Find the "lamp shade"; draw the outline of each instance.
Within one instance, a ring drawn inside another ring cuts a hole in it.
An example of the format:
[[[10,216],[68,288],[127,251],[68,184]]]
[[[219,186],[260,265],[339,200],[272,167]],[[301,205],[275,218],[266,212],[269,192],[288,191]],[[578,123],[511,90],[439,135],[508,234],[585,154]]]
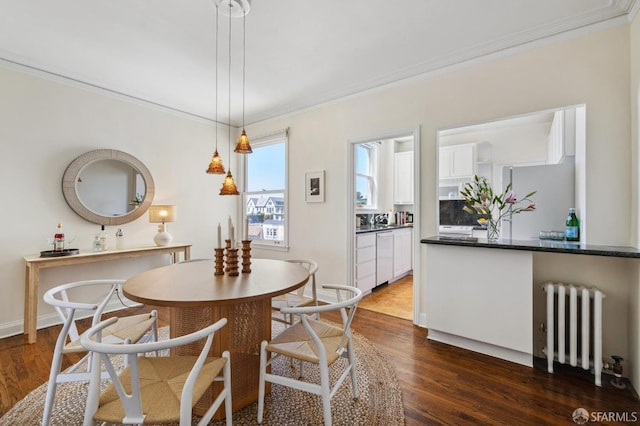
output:
[[[236,186],[232,175],[230,170],[228,170],[219,194],[220,195],[239,195],[239,193]]]
[[[212,158],[209,166],[206,172],[206,173],[211,174],[225,174],[225,170],[220,156],[219,155],[217,150],[216,150]]]
[[[247,154],[252,153],[252,149],[248,138],[244,129],[243,130],[238,140],[236,147],[234,150],[234,152],[243,154]]]
[[[177,209],[175,205],[151,205],[149,208],[149,223],[163,223],[172,222],[176,221],[177,217]]]

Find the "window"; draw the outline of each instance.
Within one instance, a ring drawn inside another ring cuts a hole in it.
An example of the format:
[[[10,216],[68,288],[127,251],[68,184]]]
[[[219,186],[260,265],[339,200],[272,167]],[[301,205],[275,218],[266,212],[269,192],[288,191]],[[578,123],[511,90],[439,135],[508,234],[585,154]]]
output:
[[[287,145],[288,141],[287,130],[276,134],[260,138],[254,138],[251,142],[253,153],[246,155],[244,160],[245,182],[243,219],[248,218],[248,236],[254,245],[268,246],[285,248],[288,246],[287,233]]]
[[[355,171],[356,208],[365,209],[375,209],[377,204],[377,173],[378,143],[355,144]]]

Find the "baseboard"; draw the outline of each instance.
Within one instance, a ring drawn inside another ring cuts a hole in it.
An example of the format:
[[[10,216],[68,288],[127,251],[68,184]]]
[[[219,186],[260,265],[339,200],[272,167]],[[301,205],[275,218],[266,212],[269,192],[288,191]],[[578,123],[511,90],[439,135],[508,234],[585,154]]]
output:
[[[0,324],[0,338],[4,338],[19,335],[24,333],[24,320],[19,320],[6,323]],[[137,307],[143,305],[125,298],[122,296],[122,302],[114,295],[112,299],[106,307],[104,312],[111,312],[128,308],[129,307]],[[42,315],[38,315],[37,320],[37,329],[47,328],[51,326],[62,324],[60,317],[54,312]],[[92,316],[91,313],[87,313],[78,315],[78,318],[86,318]]]
[[[462,337],[431,329],[429,329],[427,337],[428,339],[458,347],[498,358],[533,368],[533,359],[532,355],[511,349],[494,345],[487,343]]]

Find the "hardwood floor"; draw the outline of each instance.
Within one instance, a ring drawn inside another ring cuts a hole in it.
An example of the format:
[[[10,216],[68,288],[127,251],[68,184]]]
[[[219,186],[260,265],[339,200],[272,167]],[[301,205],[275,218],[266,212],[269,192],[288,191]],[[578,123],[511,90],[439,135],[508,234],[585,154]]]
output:
[[[487,424],[532,425],[572,425],[572,412],[580,406],[591,412],[628,413],[629,421],[633,412],[640,422],[640,401],[628,390],[619,390],[608,384],[609,375],[602,379],[605,384],[602,388],[595,387],[592,380],[567,372],[552,375],[538,369],[526,367],[456,348],[426,339],[426,330],[415,326],[409,321],[363,309],[358,311],[353,326],[354,330],[369,339],[395,367],[402,390],[407,425],[444,424],[468,425]],[[22,335],[0,340],[0,414],[4,414],[9,408],[33,389],[47,380],[52,350],[58,330],[58,326],[38,331],[38,343],[31,345],[25,344]],[[159,309],[161,324],[166,324],[168,317],[166,308]],[[322,317],[336,322],[339,316],[327,314]],[[120,311],[120,315],[134,313]],[[616,422],[601,422],[610,425]]]
[[[363,298],[359,305],[359,309],[366,309],[371,311],[409,320],[413,320],[413,276],[409,275],[390,284],[377,287],[377,289]]]

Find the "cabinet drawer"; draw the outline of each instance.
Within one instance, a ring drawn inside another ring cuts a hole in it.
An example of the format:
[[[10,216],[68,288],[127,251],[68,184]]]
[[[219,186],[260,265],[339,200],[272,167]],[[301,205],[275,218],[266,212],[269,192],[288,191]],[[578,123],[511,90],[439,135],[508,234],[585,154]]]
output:
[[[356,280],[360,281],[359,280],[368,276],[375,276],[376,268],[376,264],[375,260],[356,265]]]
[[[359,264],[369,261],[374,260],[376,256],[376,249],[374,245],[370,247],[358,248],[356,254],[356,263]]]
[[[377,233],[374,232],[370,233],[358,235],[357,234],[356,243],[356,247],[359,248],[371,246],[375,246],[376,242],[376,234]]]
[[[371,275],[369,276],[364,278],[356,281],[356,287],[360,289],[361,291],[366,292],[374,288],[375,286],[375,275]]]

